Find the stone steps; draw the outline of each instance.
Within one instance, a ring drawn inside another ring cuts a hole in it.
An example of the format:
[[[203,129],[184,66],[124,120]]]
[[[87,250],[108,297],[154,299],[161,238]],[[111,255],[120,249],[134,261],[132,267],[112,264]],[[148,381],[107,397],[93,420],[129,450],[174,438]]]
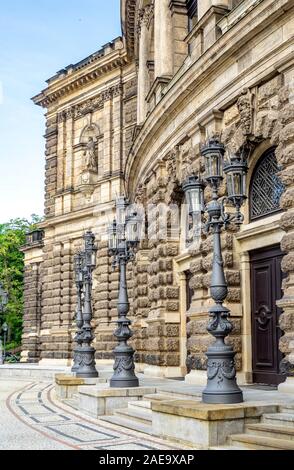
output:
[[[133,419],[128,419],[127,417],[117,416],[119,415],[115,415],[111,416],[106,416],[99,418],[103,421],[123,427],[129,429],[151,435],[152,433],[152,426],[149,426],[145,424],[140,423],[132,418]]]
[[[285,440],[294,441],[294,428],[286,426],[278,426],[266,423],[261,423],[257,424],[246,425],[246,432],[253,432],[255,435],[268,437],[272,438]]]
[[[115,410],[113,416],[107,416],[101,417],[101,419],[110,423],[114,424],[130,429],[147,434],[152,434],[152,416],[151,401],[144,399],[137,401],[130,401],[127,408]]]
[[[129,402],[128,407],[129,410],[133,410],[138,411],[138,409],[143,410],[146,415],[152,416],[152,411],[151,407],[152,405],[151,401],[143,400],[141,401],[133,402]]]
[[[282,405],[280,408],[280,412],[283,413],[294,413],[294,405],[288,404],[290,405]]]
[[[142,424],[145,425],[151,426],[152,424],[152,413],[151,411],[151,415],[147,412],[149,411],[144,411],[141,409],[135,409],[134,404],[133,404],[131,408],[130,406],[126,409],[117,410],[114,412],[114,416],[123,417],[124,419],[126,418]]]
[[[157,389],[157,393],[158,395],[166,397],[166,399],[179,400],[194,400],[201,401],[202,397],[202,393],[193,391],[193,388],[189,387],[190,388],[186,388],[177,384],[177,386],[173,385],[174,386],[168,386],[162,387]]]
[[[210,447],[209,450],[216,451],[237,451],[244,450],[244,448],[231,445],[222,445],[224,446]]]
[[[286,426],[290,427],[294,429],[294,413],[286,413],[282,412],[284,413],[274,413],[264,414],[262,418],[262,423],[271,424],[278,426]]]
[[[181,399],[185,400],[186,399],[182,397],[184,396],[168,394],[158,393],[154,393],[156,394],[149,394],[144,396],[142,400],[150,402],[150,407],[151,409],[152,402],[165,401],[171,401],[175,400],[175,396],[177,399]]]
[[[271,438],[255,434],[236,434],[238,435],[233,435],[229,437],[229,442],[232,446],[236,446],[242,449],[253,450],[294,450],[294,442],[292,441],[284,440],[276,438]]]

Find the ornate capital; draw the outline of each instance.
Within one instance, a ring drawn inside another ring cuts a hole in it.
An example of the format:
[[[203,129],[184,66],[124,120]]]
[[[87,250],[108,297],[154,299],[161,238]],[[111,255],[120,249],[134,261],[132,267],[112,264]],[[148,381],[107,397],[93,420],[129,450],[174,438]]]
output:
[[[142,27],[142,25],[144,25],[149,29],[152,20],[154,15],[154,6],[155,5],[151,4],[144,8],[140,9],[138,15],[137,31],[138,35],[140,35]]]

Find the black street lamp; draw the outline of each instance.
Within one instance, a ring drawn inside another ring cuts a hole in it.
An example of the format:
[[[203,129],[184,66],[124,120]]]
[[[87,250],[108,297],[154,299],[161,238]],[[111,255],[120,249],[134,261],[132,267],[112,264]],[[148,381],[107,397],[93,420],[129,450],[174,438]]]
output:
[[[207,233],[211,231],[214,238],[213,250],[214,254],[210,292],[215,304],[209,311],[210,317],[208,332],[214,336],[215,342],[208,348],[207,357],[208,381],[207,386],[203,393],[203,402],[210,404],[230,404],[243,402],[243,394],[237,384],[236,378],[235,355],[233,348],[225,343],[225,338],[232,332],[233,326],[229,320],[230,312],[223,304],[228,295],[228,287],[224,272],[224,266],[221,247],[221,232],[222,228],[226,229],[228,224],[234,222],[239,225],[243,223],[244,218],[239,210],[246,199],[246,176],[248,169],[246,160],[248,155],[248,148],[244,147],[241,153],[231,156],[228,162],[224,165],[225,148],[217,138],[211,138],[202,148],[201,153],[205,160],[205,166],[206,172],[205,179],[212,190],[212,200],[205,209],[208,214]],[[191,198],[200,201],[200,196],[196,193],[201,191],[199,184],[192,188],[187,184],[182,187],[186,193],[186,198],[192,209]],[[222,172],[226,173],[228,192],[228,196],[219,201],[219,188],[224,178]],[[236,207],[236,214],[225,214],[224,204],[226,200]],[[196,207],[200,205],[195,202]]]
[[[110,388],[116,388],[139,387],[139,381],[135,374],[134,356],[135,352],[133,348],[127,344],[128,340],[134,335],[130,329],[131,321],[127,318],[130,308],[128,296],[127,282],[126,275],[127,263],[134,258],[134,251],[139,242],[141,226],[141,219],[134,213],[128,216],[125,214],[129,205],[125,197],[119,197],[116,204],[118,219],[113,222],[109,229],[109,254],[114,257],[113,265],[115,269],[118,265],[120,274],[119,285],[118,312],[117,328],[113,335],[117,338],[119,344],[114,350],[115,361],[114,368],[114,374],[110,382]]]
[[[77,345],[74,351],[74,363],[72,368],[72,372],[75,373],[78,371],[81,363],[81,353],[80,355],[83,340],[82,339],[83,315],[83,288],[84,284],[83,271],[83,257],[82,253],[78,253],[74,258],[75,281],[77,292],[76,317],[77,331],[74,340],[77,344]]]
[[[90,230],[84,235],[85,249],[81,256],[81,264],[78,269],[82,271],[82,278],[79,272],[79,291],[81,296],[81,287],[80,283],[83,282],[83,288],[84,298],[82,303],[82,320],[81,320],[79,311],[79,323],[83,322],[82,328],[79,337],[80,345],[78,349],[78,356],[75,361],[78,362],[78,367],[76,371],[76,376],[80,378],[98,378],[98,373],[96,368],[95,353],[95,349],[90,345],[94,339],[93,329],[91,324],[92,318],[92,280],[93,272],[96,266],[96,261],[97,249],[95,245],[95,236]]]

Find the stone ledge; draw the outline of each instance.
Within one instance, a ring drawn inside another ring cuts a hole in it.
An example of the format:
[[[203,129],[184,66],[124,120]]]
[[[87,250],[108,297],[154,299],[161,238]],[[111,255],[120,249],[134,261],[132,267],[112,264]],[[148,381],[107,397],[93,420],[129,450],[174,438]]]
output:
[[[111,415],[118,409],[127,408],[129,402],[134,401],[142,400],[145,395],[155,393],[156,387],[119,388],[110,388],[109,385],[100,385],[95,387],[78,387],[79,399],[79,410],[93,417],[100,418],[98,416]]]
[[[64,386],[77,386],[84,385],[86,380],[72,376],[64,375],[56,375],[55,377],[55,381],[57,385]]]
[[[78,388],[79,394],[80,394],[95,398],[112,397],[131,397],[144,396],[144,395],[156,393],[156,387],[147,387],[125,388],[112,388],[108,385],[101,385],[94,387],[89,386],[89,387],[85,386]]]
[[[209,405],[193,400],[170,400],[172,401],[156,402],[152,402],[152,411],[164,414],[179,416],[186,418],[191,418],[204,421],[213,421],[230,420],[250,418],[258,418],[264,413],[274,413],[278,411],[279,405],[274,403],[270,403],[266,404],[262,402],[247,403],[232,405]]]
[[[92,388],[100,383],[105,384],[108,380],[105,378],[93,378],[89,379],[83,378],[78,378],[73,375],[59,374],[55,374],[55,387],[56,395],[59,400],[71,399],[74,395],[78,393],[79,387],[86,388],[84,387]]]

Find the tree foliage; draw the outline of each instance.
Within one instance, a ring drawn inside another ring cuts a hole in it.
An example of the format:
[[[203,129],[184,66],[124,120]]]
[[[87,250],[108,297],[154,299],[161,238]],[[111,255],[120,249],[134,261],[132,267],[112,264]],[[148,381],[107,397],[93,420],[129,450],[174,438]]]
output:
[[[13,346],[17,346],[21,344],[23,309],[24,265],[24,256],[20,249],[25,244],[27,232],[35,229],[42,218],[36,215],[32,215],[31,220],[23,219],[14,219],[7,223],[0,224],[0,281],[3,285],[4,289],[8,292],[9,301],[0,321],[2,325],[5,321],[9,327],[9,333],[8,340]]]

